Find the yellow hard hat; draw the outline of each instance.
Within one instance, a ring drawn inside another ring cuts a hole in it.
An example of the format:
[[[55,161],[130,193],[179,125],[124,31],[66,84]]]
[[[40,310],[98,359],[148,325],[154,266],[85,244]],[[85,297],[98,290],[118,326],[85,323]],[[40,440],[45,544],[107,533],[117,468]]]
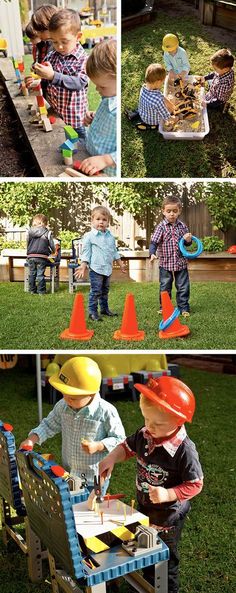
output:
[[[166,34],[163,39],[162,44],[162,48],[164,52],[173,51],[174,51],[178,48],[179,44],[179,42],[177,36],[174,34]]]
[[[50,384],[63,394],[72,396],[87,395],[95,394],[99,390],[101,382],[101,373],[97,363],[88,357],[74,357],[66,361],[58,373],[50,377],[49,380]]]

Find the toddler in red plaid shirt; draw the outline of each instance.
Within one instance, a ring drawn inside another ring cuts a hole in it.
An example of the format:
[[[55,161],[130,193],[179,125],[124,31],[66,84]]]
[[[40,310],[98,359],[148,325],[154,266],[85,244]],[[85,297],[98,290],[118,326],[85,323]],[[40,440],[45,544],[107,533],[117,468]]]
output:
[[[54,14],[51,19],[48,26],[50,36],[54,49],[47,54],[46,59],[47,65],[35,64],[34,69],[37,74],[42,78],[47,80],[47,99],[50,104],[67,125],[71,125],[78,133],[81,138],[85,137],[85,130],[83,124],[87,108],[87,95],[88,79],[85,68],[87,57],[86,53],[80,44],[79,40],[82,34],[80,30],[81,27],[79,14],[75,10],[63,9]]]
[[[181,313],[185,317],[189,317],[189,306],[190,286],[187,265],[187,260],[181,253],[179,249],[179,240],[183,237],[186,245],[191,244],[192,236],[185,224],[178,219],[182,209],[182,205],[178,197],[168,197],[163,200],[162,207],[163,221],[157,225],[151,238],[149,249],[151,264],[157,258],[156,253],[158,251],[159,262],[160,292],[167,291],[171,299],[171,294],[173,279],[175,280],[177,305]]]
[[[34,69],[34,63],[41,63],[44,61],[46,54],[50,51],[51,47],[50,37],[48,29],[49,22],[54,13],[58,11],[58,8],[52,5],[43,5],[35,11],[32,16],[30,21],[26,27],[25,32],[31,41],[33,46],[32,51],[33,58],[34,62],[33,61],[32,69]],[[35,81],[30,75],[25,78],[27,88],[29,88],[33,85]],[[45,84],[42,84],[43,92],[45,89]]]

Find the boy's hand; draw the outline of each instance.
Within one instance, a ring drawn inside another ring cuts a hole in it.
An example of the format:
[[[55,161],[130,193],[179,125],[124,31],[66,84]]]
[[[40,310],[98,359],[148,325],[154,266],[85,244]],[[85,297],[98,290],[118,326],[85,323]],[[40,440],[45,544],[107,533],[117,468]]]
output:
[[[87,175],[92,176],[94,175],[105,168],[109,166],[114,166],[114,162],[110,155],[99,155],[97,156],[92,156],[85,159],[81,162],[81,164],[80,171],[85,173]]]
[[[91,455],[95,453],[104,449],[104,447],[103,443],[94,441],[89,441],[85,439],[82,439],[81,442],[82,447],[85,452]]]
[[[173,489],[166,489],[162,487],[154,487],[150,485],[149,486],[149,497],[152,503],[157,504],[159,504],[167,502],[171,502],[177,499],[176,495]]]
[[[88,112],[87,111],[84,119],[84,125],[87,126],[91,124],[94,118],[95,114],[95,112],[91,111]]]
[[[104,479],[108,478],[109,479],[113,470],[114,466],[114,462],[111,455],[107,455],[99,464],[99,475]]]
[[[36,442],[34,438],[30,439],[32,438],[28,438],[21,442],[21,443],[19,447],[19,449],[20,449],[25,446],[29,446],[33,448],[35,443]]]
[[[127,273],[126,269],[125,264],[122,260],[119,264],[119,266],[121,270],[121,272],[125,274]]]
[[[79,278],[84,278],[86,273],[87,265],[85,266],[81,265],[74,273],[75,277],[81,279]]]
[[[158,257],[154,254],[153,253],[150,257],[150,263],[152,264],[154,260],[158,259],[156,258]]]
[[[186,242],[190,243],[192,240],[192,234],[190,233],[186,233],[183,237]]]
[[[48,80],[52,80],[54,77],[54,71],[50,63],[48,62],[47,62],[44,64],[35,63],[34,66],[34,72],[42,78]]]
[[[174,103],[170,101],[170,100],[165,97],[164,98],[164,102],[166,107],[170,113],[174,113],[175,109],[175,107]]]

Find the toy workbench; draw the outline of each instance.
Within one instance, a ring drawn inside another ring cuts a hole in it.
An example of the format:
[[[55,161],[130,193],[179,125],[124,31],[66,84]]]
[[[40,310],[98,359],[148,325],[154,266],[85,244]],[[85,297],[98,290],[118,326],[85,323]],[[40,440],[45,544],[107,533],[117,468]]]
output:
[[[75,494],[71,493],[67,481],[62,477],[55,476],[54,469],[55,462],[42,460],[36,453],[19,451],[17,455],[17,460],[28,518],[32,528],[40,536],[43,543],[48,549],[52,582],[57,582],[65,592],[81,593],[80,585],[85,587],[87,592],[94,593],[106,593],[106,582],[116,578],[123,577],[127,580],[140,592],[151,591],[150,586],[136,570],[155,564],[156,586],[152,593],[167,593],[167,569],[169,553],[167,546],[158,538],[158,545],[145,550],[137,556],[130,555],[122,546],[122,542],[133,538],[137,525],[144,529],[148,522],[148,518],[122,503],[118,506],[117,501],[112,501],[99,504],[99,508],[94,511],[89,511],[86,504],[89,494],[85,489]],[[53,591],[59,591],[54,587]]]

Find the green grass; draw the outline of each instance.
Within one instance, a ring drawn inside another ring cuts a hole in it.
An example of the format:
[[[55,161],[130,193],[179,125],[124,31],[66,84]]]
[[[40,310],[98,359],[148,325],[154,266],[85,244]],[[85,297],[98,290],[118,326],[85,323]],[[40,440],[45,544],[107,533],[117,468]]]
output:
[[[189,436],[196,443],[205,476],[204,488],[201,494],[193,500],[191,513],[185,524],[180,548],[181,552],[181,593],[233,593],[236,574],[235,567],[235,492],[236,488],[235,471],[235,449],[234,445],[235,435],[235,377],[181,368],[181,379],[187,383],[195,393],[197,406],[193,424],[187,426]],[[17,447],[32,427],[37,425],[37,407],[34,375],[16,368],[1,373],[1,419],[13,424]],[[49,593],[51,589],[49,584],[33,585],[28,582],[26,563],[26,559],[13,542],[8,555],[2,544],[0,534],[0,593]],[[111,479],[110,492],[124,491],[127,504],[135,495],[135,461],[131,460],[125,464],[116,466]],[[126,434],[130,434],[143,424],[138,404],[122,398],[115,403],[125,427]],[[40,452],[53,452],[59,464],[61,441],[58,435],[41,447]],[[44,402],[43,410],[45,416],[52,407]]]
[[[97,109],[100,102],[100,96],[96,90],[96,88],[94,84],[90,81],[89,83],[88,90],[88,100],[89,110],[95,111]],[[24,56],[24,58],[25,72],[26,76],[30,74],[30,71],[32,63],[32,55],[28,54]]]
[[[140,132],[134,128],[124,115],[122,123],[122,177],[173,177],[236,177],[236,148],[234,139],[236,134],[236,122],[235,117],[236,101],[236,89],[230,101],[231,105],[229,113],[224,115],[220,113],[209,113],[210,132],[203,141],[167,141],[156,131]],[[155,20],[148,24],[123,33],[122,40],[122,113],[126,105],[132,109],[137,107],[140,88],[144,81],[144,75],[147,65],[153,62],[163,62],[162,49],[162,38],[166,33],[171,31],[178,34],[181,44],[187,51],[190,61],[192,74],[205,74],[210,72],[210,57],[214,52],[222,47],[229,47],[234,54],[236,47],[234,40],[234,48],[227,39],[227,31],[224,31],[224,42],[217,41],[218,35],[222,35],[222,30],[203,26],[198,17],[198,11],[193,11],[189,3],[177,1],[173,4],[171,1],[161,2],[161,6],[158,10]],[[176,13],[174,17],[172,12],[174,8]]]
[[[59,336],[62,331],[69,326],[74,296],[69,294],[67,284],[61,285],[59,293],[48,294],[43,297],[23,292],[23,283],[0,283],[1,316],[0,321],[0,349],[40,349],[44,350],[63,349],[179,349],[234,349],[236,341],[236,328],[232,321],[235,308],[235,288],[234,283],[213,282],[203,283],[191,283],[191,315],[190,320],[181,322],[190,326],[191,334],[186,338],[160,340],[157,335],[157,329],[161,318],[156,314],[160,304],[157,302],[158,284],[152,283],[133,284],[126,282],[112,284],[109,298],[110,308],[119,314],[119,318],[105,318],[102,323],[88,322],[88,328],[94,328],[95,333],[91,341],[87,342],[60,340]],[[114,331],[121,326],[122,313],[126,294],[131,292],[134,294],[139,328],[146,331],[145,340],[137,342],[116,341],[112,339]],[[87,310],[89,287],[84,287],[79,289],[84,295]],[[175,305],[175,294],[171,300]]]

